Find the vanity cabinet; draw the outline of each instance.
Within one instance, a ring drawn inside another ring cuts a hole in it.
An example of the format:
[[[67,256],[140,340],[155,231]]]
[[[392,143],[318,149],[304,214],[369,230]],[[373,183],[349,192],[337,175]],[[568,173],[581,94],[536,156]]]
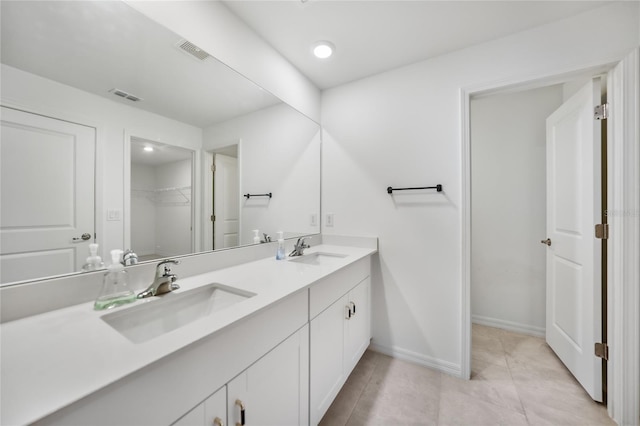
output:
[[[224,386],[200,404],[193,409],[183,417],[173,424],[173,426],[225,426],[227,423],[227,388]]]
[[[323,305],[320,301],[335,300],[310,320],[310,423],[314,425],[318,424],[335,398],[351,372],[370,343],[371,334],[370,321],[370,283],[368,258],[362,271],[356,268],[344,277],[336,277],[318,287],[315,293],[311,287],[310,296],[311,311],[322,309]]]
[[[262,426],[301,425],[308,425],[308,325],[298,331],[270,351],[212,395],[173,424],[173,426],[191,426],[258,425]]]

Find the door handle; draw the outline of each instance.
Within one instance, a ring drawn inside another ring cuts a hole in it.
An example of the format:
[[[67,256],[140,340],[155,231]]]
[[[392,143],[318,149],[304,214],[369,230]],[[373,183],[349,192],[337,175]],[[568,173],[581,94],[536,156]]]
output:
[[[73,237],[72,240],[73,242],[77,242],[86,241],[90,239],[91,238],[91,234],[89,233],[84,233],[80,236],[82,237]]]
[[[548,239],[542,240],[541,241],[542,244],[546,244],[547,246],[551,246],[551,239],[547,238]]]

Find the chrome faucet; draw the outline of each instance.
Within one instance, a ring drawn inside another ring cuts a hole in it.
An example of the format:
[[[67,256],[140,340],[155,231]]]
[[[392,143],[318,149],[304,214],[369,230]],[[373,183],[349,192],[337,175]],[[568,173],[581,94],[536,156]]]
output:
[[[153,283],[145,290],[137,295],[137,299],[161,295],[179,289],[179,285],[174,282],[179,278],[175,274],[171,273],[171,264],[179,264],[180,262],[172,259],[168,259],[158,263],[156,267],[156,275]]]
[[[135,252],[131,249],[127,249],[122,255],[122,259],[120,263],[125,266],[128,266],[138,264],[138,257]]]
[[[297,241],[294,246],[294,247],[293,251],[289,254],[289,257],[300,256],[304,254],[305,249],[310,247],[310,245],[306,244],[305,240],[310,237],[302,237],[297,240]]]

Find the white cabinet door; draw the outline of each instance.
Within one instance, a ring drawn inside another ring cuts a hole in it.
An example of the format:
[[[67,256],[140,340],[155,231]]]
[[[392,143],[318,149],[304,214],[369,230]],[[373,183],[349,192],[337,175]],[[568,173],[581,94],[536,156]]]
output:
[[[204,406],[204,425],[209,426],[223,426],[227,424],[227,387],[225,386],[209,397],[202,405]]]
[[[80,125],[8,108],[1,107],[0,166],[1,195],[0,204],[0,236],[2,243],[0,250],[0,266],[2,270],[2,282],[12,282],[79,271],[89,253],[88,245],[94,241],[95,230],[94,195],[95,129]]]
[[[224,386],[202,403],[197,406],[172,425],[175,426],[223,426],[227,424],[226,419],[227,419],[226,386]]]
[[[334,303],[310,322],[310,420],[312,425],[318,424],[324,414],[338,393],[346,379],[343,366],[344,352],[345,320],[347,316],[348,298],[345,294],[341,299]]]
[[[370,342],[370,278],[367,278],[352,290],[348,293],[348,304],[352,310],[351,316],[345,323],[344,363],[345,375],[348,375],[353,369],[364,353]]]
[[[229,424],[233,425],[288,426],[308,424],[308,325],[300,330],[279,345],[238,376],[227,385],[228,393],[227,409]]]
[[[318,424],[337,395],[351,372],[370,343],[370,278],[368,277],[347,294],[334,303],[310,322],[310,421],[312,425]]]

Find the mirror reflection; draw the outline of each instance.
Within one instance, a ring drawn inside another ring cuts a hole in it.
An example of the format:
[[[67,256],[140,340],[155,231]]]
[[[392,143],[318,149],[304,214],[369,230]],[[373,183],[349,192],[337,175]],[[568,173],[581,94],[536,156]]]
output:
[[[90,255],[89,244],[98,243],[98,254],[106,261],[110,249],[134,249],[140,261],[253,244],[256,229],[261,240],[282,230],[287,238],[319,232],[320,137],[318,124],[296,111],[187,40],[158,25],[123,2],[3,1],[1,7],[1,80],[2,120],[1,159],[0,282],[5,284],[80,271]],[[145,154],[144,147],[153,147],[156,158]],[[268,194],[272,197],[245,197],[244,194]]]
[[[139,261],[152,260],[184,254],[193,251],[192,199],[193,151],[168,145],[159,144],[136,138],[131,139],[130,206],[130,247],[134,248]]]

